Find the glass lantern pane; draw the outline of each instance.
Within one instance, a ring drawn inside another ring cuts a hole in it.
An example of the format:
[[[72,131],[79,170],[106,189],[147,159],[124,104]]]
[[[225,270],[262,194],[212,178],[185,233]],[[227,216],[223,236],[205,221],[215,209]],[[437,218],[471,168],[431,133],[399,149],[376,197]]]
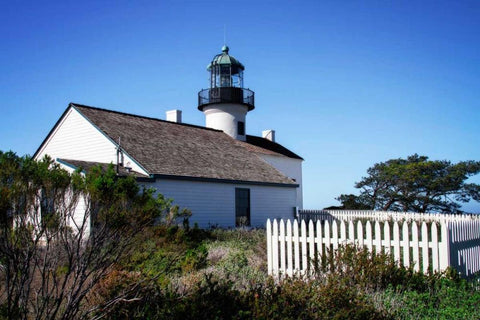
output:
[[[231,79],[230,70],[230,66],[221,66],[220,71],[220,86],[223,87],[230,87],[231,85]]]

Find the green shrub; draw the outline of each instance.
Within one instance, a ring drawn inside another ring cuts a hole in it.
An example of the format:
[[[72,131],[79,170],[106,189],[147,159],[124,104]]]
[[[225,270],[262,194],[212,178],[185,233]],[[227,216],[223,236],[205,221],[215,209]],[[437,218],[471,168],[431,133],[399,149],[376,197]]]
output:
[[[188,249],[185,254],[182,261],[180,262],[181,268],[183,273],[186,273],[198,270],[206,266],[208,253],[207,249],[204,243],[193,249]]]
[[[430,319],[480,319],[480,291],[474,287],[473,283],[456,277],[452,278],[446,275],[438,277],[425,276],[425,280],[429,283],[427,290],[407,290],[401,287],[391,288],[380,294],[382,298],[378,299],[383,302],[383,307],[387,310],[389,310],[391,315],[398,319],[409,319],[413,318]]]
[[[401,286],[405,288],[417,290],[427,290],[429,286],[429,279],[433,279],[439,275],[432,275],[432,278],[427,277],[421,273],[413,271],[413,268],[407,268],[398,266],[391,256],[383,253],[375,253],[370,251],[366,248],[361,248],[348,244],[339,247],[336,251],[328,251],[326,255],[319,261],[314,261],[314,275],[320,278],[330,276],[340,277],[345,284],[349,286],[355,286],[362,288],[366,291],[382,290],[392,286],[394,287]]]
[[[373,304],[366,295],[352,287],[347,286],[341,282],[329,281],[325,283],[321,281],[296,278],[288,278],[277,284],[272,280],[268,281],[266,285],[258,287],[253,296],[253,303],[251,303],[251,312],[252,318],[259,319],[388,319],[386,315],[376,310]]]

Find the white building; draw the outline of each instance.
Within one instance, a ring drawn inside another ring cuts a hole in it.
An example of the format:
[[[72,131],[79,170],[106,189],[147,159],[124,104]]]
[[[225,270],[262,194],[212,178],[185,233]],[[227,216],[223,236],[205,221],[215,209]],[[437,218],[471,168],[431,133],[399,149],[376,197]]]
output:
[[[67,108],[34,155],[34,159],[40,159],[47,154],[67,168],[74,169],[80,167],[86,170],[93,165],[113,163],[118,166],[119,174],[132,174],[144,185],[155,188],[178,205],[192,210],[191,222],[195,222],[204,227],[215,225],[226,227],[237,225],[241,222],[253,226],[263,226],[267,218],[292,218],[296,207],[302,209],[302,158],[275,142],[275,131],[265,130],[262,137],[246,135],[246,114],[254,108],[254,92],[243,87],[243,65],[228,54],[228,47],[224,47],[221,54],[215,56],[208,68],[211,74],[210,88],[199,92],[199,109],[206,115],[206,127],[181,123],[181,111],[175,110],[167,112],[167,120],[163,120],[70,103]]]

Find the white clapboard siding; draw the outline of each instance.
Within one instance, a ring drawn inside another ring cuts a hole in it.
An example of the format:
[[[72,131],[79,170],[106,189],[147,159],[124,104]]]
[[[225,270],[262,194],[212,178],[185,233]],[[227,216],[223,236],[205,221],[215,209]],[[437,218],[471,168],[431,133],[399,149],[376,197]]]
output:
[[[304,208],[303,207],[303,201],[302,178],[302,164],[303,160],[299,159],[292,158],[286,157],[281,157],[274,155],[270,155],[259,153],[257,155],[269,164],[281,172],[288,177],[295,179],[293,180],[300,186],[296,190],[296,205],[294,205],[300,209]]]
[[[168,198],[174,199],[174,204],[188,208],[193,212],[190,221],[191,225],[195,223],[202,228],[208,228],[209,226],[230,227],[235,227],[235,188],[246,188],[250,189],[250,218],[252,227],[262,227],[267,218],[288,219],[293,217],[293,207],[295,206],[296,192],[295,188],[287,188],[283,187],[224,183],[193,181],[166,179],[158,179],[154,182],[145,182],[143,186],[153,188]]]
[[[49,155],[54,160],[58,158],[91,161],[102,163],[116,163],[117,151],[117,145],[104,133],[96,127],[79,112],[74,108],[70,108],[55,127],[52,132],[42,144],[35,156],[35,160],[42,159],[45,155]],[[139,166],[136,161],[124,152],[124,159],[125,163],[129,162],[133,170],[144,174],[148,174],[143,167]]]
[[[308,274],[314,270],[314,262],[318,262],[321,256],[329,253],[331,249],[337,249],[340,245],[351,243],[378,253],[383,252],[392,256],[397,263],[406,267],[413,267],[415,271],[427,272],[432,271],[436,272],[445,270],[449,266],[455,268],[467,277],[480,271],[480,220],[461,220],[457,222],[448,221],[416,221],[409,219],[402,221],[396,221],[360,220],[356,221],[318,220],[314,223],[310,220],[307,225],[305,221],[273,220],[267,222],[267,240],[268,268],[269,274],[280,275]]]

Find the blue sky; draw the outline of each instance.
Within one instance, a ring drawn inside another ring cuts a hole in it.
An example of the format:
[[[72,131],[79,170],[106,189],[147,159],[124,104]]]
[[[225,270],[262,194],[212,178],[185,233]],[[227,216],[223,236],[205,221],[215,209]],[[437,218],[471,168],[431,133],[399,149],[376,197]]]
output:
[[[224,26],[230,53],[245,65],[245,85],[256,92],[256,108],[247,116],[247,134],[260,135],[263,129],[276,129],[278,142],[304,157],[304,202],[306,208],[321,208],[338,203],[333,199],[340,194],[356,192],[353,186],[374,163],[418,153],[434,159],[463,160],[480,160],[480,1],[41,1],[3,1],[0,7],[0,150],[12,150],[21,155],[34,153],[69,103],[73,102],[164,119],[165,111],[175,108],[183,109],[183,121],[204,126],[204,115],[197,110],[197,92],[208,85],[207,65],[224,43]],[[480,206],[477,202],[466,207],[469,211],[480,212]],[[470,179],[480,183],[480,177]]]

